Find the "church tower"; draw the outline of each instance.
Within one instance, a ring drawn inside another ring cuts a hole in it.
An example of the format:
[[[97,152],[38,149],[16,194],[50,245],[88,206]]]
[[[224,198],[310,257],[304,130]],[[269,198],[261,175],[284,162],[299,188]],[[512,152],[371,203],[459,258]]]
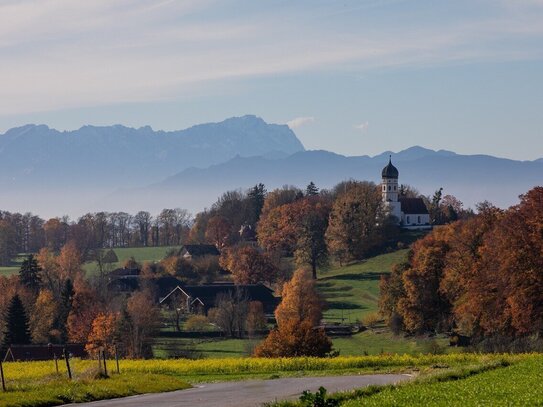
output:
[[[382,169],[382,181],[381,188],[383,201],[389,209],[391,214],[395,216],[400,222],[402,218],[401,209],[401,204],[399,201],[399,187],[398,183],[399,173],[398,169],[392,164],[390,156],[388,165]]]

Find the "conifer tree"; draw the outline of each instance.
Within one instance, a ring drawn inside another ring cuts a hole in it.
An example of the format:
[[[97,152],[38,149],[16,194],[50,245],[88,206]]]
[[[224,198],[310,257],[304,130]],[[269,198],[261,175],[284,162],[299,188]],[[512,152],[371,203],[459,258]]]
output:
[[[316,186],[312,180],[307,186],[306,189],[306,196],[314,196],[319,194],[319,190]]]
[[[24,260],[19,271],[19,279],[22,285],[26,287],[35,292],[39,290],[41,282],[40,272],[41,268],[39,265],[37,259],[31,254]]]
[[[67,279],[61,292],[61,299],[60,310],[56,324],[57,329],[61,332],[61,341],[66,342],[68,339],[68,333],[67,322],[69,314],[72,308],[73,301],[75,293],[73,284],[71,279]]]
[[[14,344],[31,344],[31,337],[28,318],[23,304],[19,296],[17,294],[13,296],[6,314],[3,347],[4,349]]]

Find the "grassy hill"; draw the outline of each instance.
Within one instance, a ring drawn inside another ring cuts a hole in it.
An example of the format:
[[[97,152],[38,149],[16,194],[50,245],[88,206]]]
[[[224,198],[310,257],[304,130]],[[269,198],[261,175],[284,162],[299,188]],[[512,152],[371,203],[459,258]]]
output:
[[[133,257],[138,263],[159,261],[163,259],[169,251],[180,248],[180,246],[167,246],[165,247],[146,247],[124,248],[115,248],[113,249],[116,254],[119,261],[113,264],[113,268],[117,268],[121,266],[124,261]],[[86,262],[83,267],[89,276],[99,271],[96,262]]]
[[[117,268],[121,266],[124,261],[132,257],[139,263],[159,261],[164,258],[169,251],[173,249],[179,249],[181,246],[170,246],[166,247],[145,247],[123,248],[115,248],[113,249],[119,260],[118,262],[113,264],[113,268]],[[21,264],[27,255],[22,253],[11,261],[10,266],[0,267],[0,276],[7,276],[18,273]],[[82,266],[88,275],[92,275],[98,271],[98,268],[96,262],[87,262]]]
[[[347,266],[335,268],[325,272],[321,272],[318,281],[317,286],[327,303],[329,308],[324,312],[324,319],[331,322],[348,322],[362,321],[364,317],[377,311],[379,295],[379,281],[381,276],[390,272],[394,264],[404,261],[407,255],[407,250],[401,250],[387,254],[380,255],[358,263]]]
[[[0,276],[7,276],[11,275],[16,274],[19,272],[20,267],[22,263],[25,259],[27,255],[23,253],[21,253],[16,257],[12,260],[8,266],[0,267]]]

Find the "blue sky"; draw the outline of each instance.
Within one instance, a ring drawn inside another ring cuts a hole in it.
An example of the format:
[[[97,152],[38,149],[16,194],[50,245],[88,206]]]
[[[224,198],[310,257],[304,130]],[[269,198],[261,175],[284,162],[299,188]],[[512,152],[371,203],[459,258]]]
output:
[[[395,151],[417,144],[436,149],[448,149],[463,153],[484,153],[519,159],[543,158],[543,0],[498,0],[412,1],[390,0],[324,1],[102,0],[0,0],[0,132],[27,123],[43,123],[59,129],[74,129],[86,124],[105,125],[118,123],[135,127],[150,125],[156,129],[170,130],[251,113],[271,122],[289,124],[308,149],[325,149],[348,155],[377,154],[385,150]]]

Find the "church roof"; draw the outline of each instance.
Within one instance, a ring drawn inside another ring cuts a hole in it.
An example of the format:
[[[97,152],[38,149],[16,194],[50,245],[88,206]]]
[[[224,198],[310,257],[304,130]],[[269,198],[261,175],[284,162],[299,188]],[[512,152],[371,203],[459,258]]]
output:
[[[422,198],[405,198],[400,197],[399,200],[401,204],[401,210],[404,214],[409,215],[423,215],[429,213],[427,208]]]
[[[389,161],[389,162],[387,166],[383,168],[382,173],[382,178],[398,178],[399,176],[399,172],[397,168],[393,165],[391,161],[391,157],[390,156]]]

